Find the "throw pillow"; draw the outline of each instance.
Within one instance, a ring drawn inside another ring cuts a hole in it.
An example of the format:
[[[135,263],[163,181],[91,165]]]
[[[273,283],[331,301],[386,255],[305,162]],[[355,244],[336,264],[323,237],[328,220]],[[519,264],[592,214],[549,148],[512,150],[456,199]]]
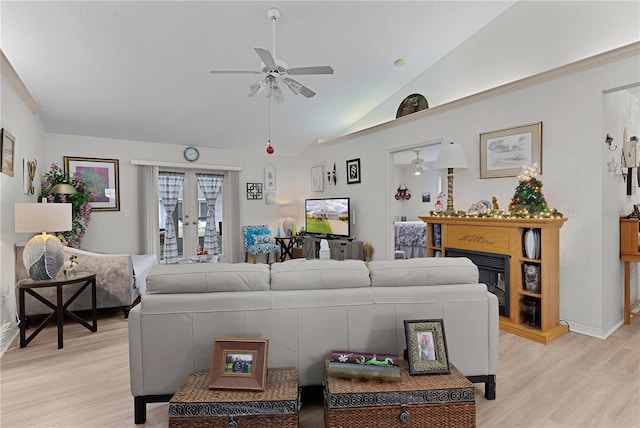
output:
[[[253,243],[256,245],[259,244],[266,244],[271,243],[272,239],[271,235],[269,234],[257,234],[252,236]]]

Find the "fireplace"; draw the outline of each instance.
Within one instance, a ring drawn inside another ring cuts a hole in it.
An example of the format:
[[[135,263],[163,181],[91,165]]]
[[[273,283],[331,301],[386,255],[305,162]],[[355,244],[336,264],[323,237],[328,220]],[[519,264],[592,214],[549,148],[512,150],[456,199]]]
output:
[[[497,296],[499,303],[499,314],[505,317],[510,317],[510,305],[509,266],[510,256],[508,255],[490,253],[450,248],[445,248],[446,257],[467,257],[478,267],[479,273],[479,282],[487,285],[488,291]]]

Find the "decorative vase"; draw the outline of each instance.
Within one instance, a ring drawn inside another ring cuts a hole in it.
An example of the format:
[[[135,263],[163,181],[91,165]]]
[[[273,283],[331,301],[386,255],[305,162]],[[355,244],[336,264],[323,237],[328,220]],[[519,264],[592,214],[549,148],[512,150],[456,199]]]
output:
[[[540,248],[539,241],[539,232],[532,228],[531,228],[524,234],[524,245],[526,257],[530,259],[539,259],[539,252]]]
[[[533,264],[523,264],[524,271],[525,287],[526,291],[533,293],[540,293],[540,266]]]

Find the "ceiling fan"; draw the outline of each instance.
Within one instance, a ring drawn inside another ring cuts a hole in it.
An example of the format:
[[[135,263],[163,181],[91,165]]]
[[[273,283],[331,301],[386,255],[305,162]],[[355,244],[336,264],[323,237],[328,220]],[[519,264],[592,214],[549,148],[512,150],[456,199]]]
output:
[[[262,61],[262,66],[260,71],[241,70],[210,70],[209,73],[214,74],[265,74],[264,78],[250,85],[247,96],[251,97],[265,92],[265,96],[269,99],[281,104],[284,100],[280,86],[281,84],[289,88],[295,95],[300,94],[308,98],[315,96],[315,92],[288,76],[301,75],[324,74],[333,74],[334,70],[331,66],[317,66],[289,68],[285,62],[275,58],[276,54],[275,43],[275,24],[280,15],[280,11],[276,8],[272,8],[268,10],[267,15],[272,21],[272,31],[273,47],[272,52],[262,48],[253,48]]]
[[[419,157],[420,153],[420,150],[413,150],[416,154],[416,159],[414,159],[410,162],[413,166],[413,174],[416,175],[420,175],[425,171],[422,167],[424,161],[425,160]]]

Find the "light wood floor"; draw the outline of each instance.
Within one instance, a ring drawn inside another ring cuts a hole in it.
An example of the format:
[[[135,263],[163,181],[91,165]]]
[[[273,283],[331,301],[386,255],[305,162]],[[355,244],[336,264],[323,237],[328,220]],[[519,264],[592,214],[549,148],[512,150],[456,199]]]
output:
[[[640,427],[640,319],[635,318],[630,326],[622,326],[606,341],[574,333],[546,346],[506,333],[500,333],[500,361],[497,379],[497,400],[489,401],[483,397],[483,384],[476,385],[477,427]],[[97,333],[91,333],[77,324],[66,324],[64,348],[57,350],[55,326],[49,325],[27,348],[19,349],[16,340],[0,361],[0,426],[8,428],[60,427],[65,428],[110,428],[133,427],[133,402],[129,387],[127,324],[119,310],[100,313]],[[301,428],[323,427],[322,401],[316,396],[304,398],[300,421]],[[148,404],[146,427],[166,427],[168,422],[168,403]]]

